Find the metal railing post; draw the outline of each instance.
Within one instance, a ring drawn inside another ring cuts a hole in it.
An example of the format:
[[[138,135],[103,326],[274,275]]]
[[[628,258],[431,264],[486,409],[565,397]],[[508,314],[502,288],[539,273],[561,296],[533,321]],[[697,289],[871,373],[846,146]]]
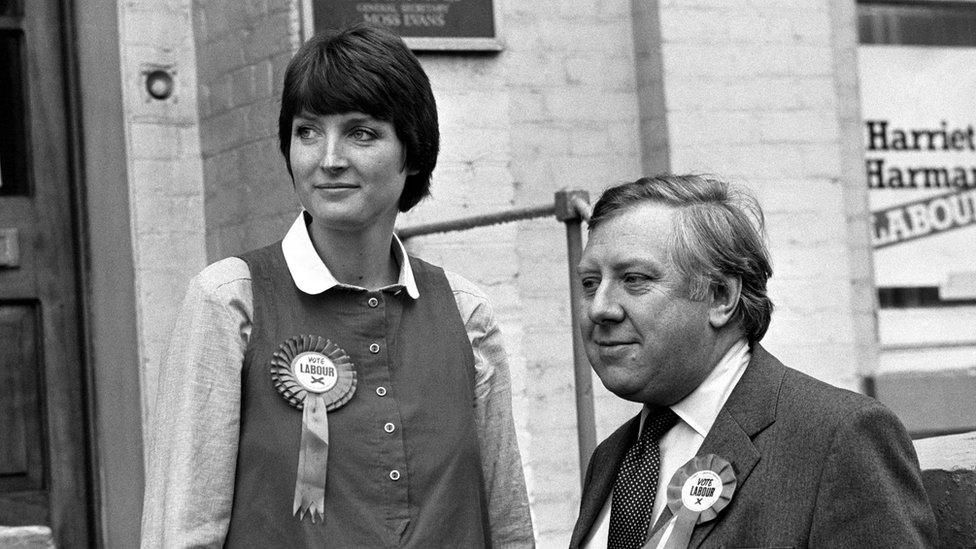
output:
[[[596,446],[595,419],[591,373],[588,361],[584,351],[578,318],[582,299],[576,271],[582,252],[582,221],[590,218],[589,193],[579,190],[563,190],[555,193],[554,205],[516,208],[501,212],[398,228],[396,232],[402,240],[432,234],[464,230],[491,225],[554,215],[560,221],[566,224],[569,285],[570,289],[571,319],[579,457],[581,484],[584,480],[589,459]]]
[[[519,208],[496,213],[471,216],[464,218],[416,225],[400,228],[395,231],[401,240],[438,233],[460,231],[504,223],[550,216],[554,214],[554,205]]]
[[[595,418],[591,372],[588,360],[584,350],[578,317],[582,303],[582,298],[576,270],[582,255],[582,220],[589,217],[588,193],[584,191],[564,191],[555,193],[556,217],[566,225],[567,248],[571,311],[571,320],[578,440],[581,485],[583,484],[589,460],[596,446]]]

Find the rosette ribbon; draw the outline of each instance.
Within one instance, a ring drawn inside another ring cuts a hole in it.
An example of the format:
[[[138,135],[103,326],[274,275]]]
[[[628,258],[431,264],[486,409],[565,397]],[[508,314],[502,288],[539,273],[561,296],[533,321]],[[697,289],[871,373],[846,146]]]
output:
[[[356,373],[354,365],[343,349],[327,339],[319,336],[303,335],[290,338],[282,343],[272,356],[270,367],[272,383],[281,396],[292,406],[302,411],[302,424],[293,509],[293,514],[298,516],[300,522],[307,514],[313,522],[323,519],[325,503],[324,499],[327,476],[329,445],[328,412],[336,410],[348,402],[354,395],[356,386]]]
[[[307,512],[313,523],[321,519],[324,512],[324,494],[327,472],[329,444],[328,418],[326,400],[320,395],[310,393],[304,402],[303,419],[293,510],[293,514],[298,514],[301,521]]]
[[[668,507],[673,516],[667,525],[663,527],[644,544],[644,549],[685,549],[689,546],[692,533],[696,525],[715,519],[730,501],[737,485],[733,467],[728,461],[714,454],[708,454],[693,458],[675,473],[667,489]]]

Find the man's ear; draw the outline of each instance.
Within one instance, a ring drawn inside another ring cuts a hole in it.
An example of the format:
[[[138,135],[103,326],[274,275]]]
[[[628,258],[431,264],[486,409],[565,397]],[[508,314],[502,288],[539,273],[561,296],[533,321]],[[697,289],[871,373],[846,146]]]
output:
[[[738,305],[741,292],[741,280],[739,277],[723,276],[713,286],[711,290],[711,298],[709,310],[709,321],[712,327],[717,330],[726,326],[732,318]]]

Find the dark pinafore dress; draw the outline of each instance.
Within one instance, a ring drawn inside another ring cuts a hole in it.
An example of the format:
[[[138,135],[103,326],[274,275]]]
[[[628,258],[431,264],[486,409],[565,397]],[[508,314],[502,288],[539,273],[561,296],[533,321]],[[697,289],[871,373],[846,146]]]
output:
[[[243,366],[240,438],[232,512],[226,547],[417,547],[490,547],[487,511],[474,415],[474,361],[470,344],[443,270],[414,258],[409,258],[421,297],[414,300],[402,289],[371,291],[334,287],[319,295],[309,295],[296,288],[287,266],[279,243],[242,255],[251,272],[254,312],[252,331]],[[321,336],[339,345],[351,358],[357,371],[357,388],[350,402],[328,414],[330,444],[323,520],[313,524],[308,517],[301,521],[292,514],[303,412],[291,406],[273,387],[269,369],[271,354],[288,338],[306,334]]]

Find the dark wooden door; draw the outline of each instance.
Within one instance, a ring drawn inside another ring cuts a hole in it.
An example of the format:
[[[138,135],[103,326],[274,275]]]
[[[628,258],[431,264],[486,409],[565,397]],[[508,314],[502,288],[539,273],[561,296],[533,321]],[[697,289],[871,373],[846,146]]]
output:
[[[51,525],[59,547],[84,547],[91,544],[91,513],[85,405],[86,401],[79,312],[74,203],[71,174],[63,56],[61,2],[25,0],[0,0],[0,525]]]

